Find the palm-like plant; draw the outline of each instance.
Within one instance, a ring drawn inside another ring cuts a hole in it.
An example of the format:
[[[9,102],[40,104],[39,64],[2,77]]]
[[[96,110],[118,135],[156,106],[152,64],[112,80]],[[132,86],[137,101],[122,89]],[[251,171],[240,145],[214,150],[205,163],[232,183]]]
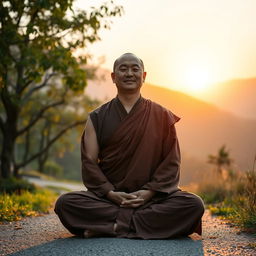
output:
[[[216,165],[217,169],[217,172],[220,174],[222,174],[222,170],[224,166],[230,166],[233,160],[230,158],[229,153],[226,149],[226,147],[224,144],[219,150],[217,155],[209,155],[208,158],[208,163],[215,165]]]

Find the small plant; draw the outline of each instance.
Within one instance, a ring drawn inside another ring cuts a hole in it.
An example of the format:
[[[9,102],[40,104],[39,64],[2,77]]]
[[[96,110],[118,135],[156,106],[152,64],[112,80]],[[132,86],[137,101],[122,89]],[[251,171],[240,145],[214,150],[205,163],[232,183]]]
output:
[[[223,167],[225,166],[229,167],[231,164],[233,160],[230,158],[229,153],[226,149],[226,147],[224,144],[219,150],[217,155],[209,155],[208,158],[208,163],[215,165],[216,165],[217,172],[221,175],[222,175]]]

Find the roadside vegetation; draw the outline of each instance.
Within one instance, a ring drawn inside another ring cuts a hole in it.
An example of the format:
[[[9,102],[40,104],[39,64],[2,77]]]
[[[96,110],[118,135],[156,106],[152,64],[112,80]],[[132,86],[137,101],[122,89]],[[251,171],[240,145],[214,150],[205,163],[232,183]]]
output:
[[[204,201],[212,213],[221,216],[230,220],[241,227],[246,231],[256,234],[256,173],[254,169],[256,159],[254,160],[254,164],[252,170],[244,172],[233,171],[231,168],[231,164],[232,160],[229,158],[229,154],[223,146],[216,156],[209,156],[209,162],[216,165],[216,169],[208,173],[206,178],[203,179],[198,186],[197,191]]]
[[[39,188],[31,184],[24,180],[12,178],[8,179],[4,179],[0,180],[0,222],[8,222],[20,220],[22,218],[28,216],[36,216],[44,213],[48,213],[50,208],[52,207],[57,195],[56,193],[51,191],[51,190]]]

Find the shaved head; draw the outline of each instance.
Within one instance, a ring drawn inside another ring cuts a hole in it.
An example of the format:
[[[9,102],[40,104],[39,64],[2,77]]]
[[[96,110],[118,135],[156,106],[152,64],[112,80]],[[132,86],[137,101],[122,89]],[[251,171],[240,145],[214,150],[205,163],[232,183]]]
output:
[[[115,72],[116,67],[117,67],[121,60],[128,56],[132,56],[137,59],[138,59],[141,66],[144,72],[144,64],[142,60],[134,54],[132,53],[126,53],[124,54],[123,54],[118,58],[115,60],[113,67],[113,72]]]

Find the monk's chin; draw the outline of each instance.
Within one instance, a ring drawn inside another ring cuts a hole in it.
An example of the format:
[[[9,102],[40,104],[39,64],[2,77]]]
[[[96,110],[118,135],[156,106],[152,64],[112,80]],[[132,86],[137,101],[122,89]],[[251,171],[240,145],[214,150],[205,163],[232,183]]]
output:
[[[130,87],[124,88],[117,87],[117,89],[118,93],[125,94],[132,94],[139,93],[141,88],[141,86],[139,87],[134,88]]]

